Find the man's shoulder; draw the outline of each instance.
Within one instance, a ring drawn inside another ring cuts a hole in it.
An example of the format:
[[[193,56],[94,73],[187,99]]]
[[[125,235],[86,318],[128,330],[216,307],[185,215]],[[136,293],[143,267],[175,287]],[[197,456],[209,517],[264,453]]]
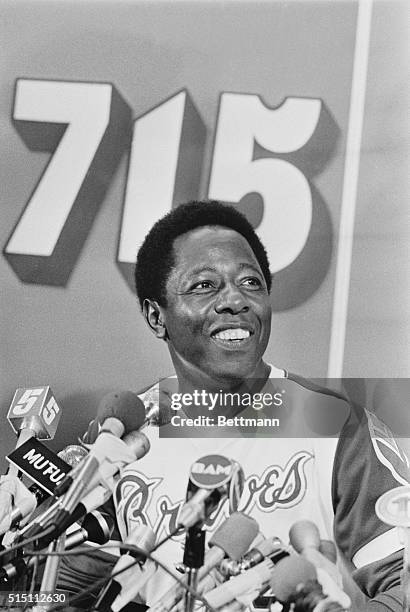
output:
[[[156,393],[159,387],[159,383],[160,382],[156,381],[144,387],[136,392],[139,398],[143,400],[144,401],[146,397],[149,397],[151,393],[152,394]]]
[[[295,373],[287,372],[286,374],[286,378],[304,388],[308,391],[310,391],[333,397],[339,399],[343,400],[349,403],[349,398],[341,391],[323,385],[317,381],[310,379],[305,378]]]
[[[140,398],[159,392],[160,388],[167,386],[167,383],[174,383],[174,385],[177,378],[175,374],[170,374],[172,375],[162,377],[155,380],[141,389],[136,392]]]
[[[172,393],[176,391],[178,382],[175,375],[171,375],[157,380],[136,393],[145,406],[146,420],[149,424],[158,426],[169,422],[171,417],[171,403]]]

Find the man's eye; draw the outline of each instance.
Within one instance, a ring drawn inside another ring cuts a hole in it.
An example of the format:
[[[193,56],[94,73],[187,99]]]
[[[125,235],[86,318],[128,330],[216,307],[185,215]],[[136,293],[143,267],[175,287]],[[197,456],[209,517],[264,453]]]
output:
[[[194,284],[191,289],[194,290],[208,289],[213,287],[213,283],[210,281],[209,281],[203,280],[205,281],[201,281]]]
[[[247,277],[242,281],[242,285],[244,285],[250,287],[256,287],[258,288],[262,286],[262,283],[260,279],[256,277]]]

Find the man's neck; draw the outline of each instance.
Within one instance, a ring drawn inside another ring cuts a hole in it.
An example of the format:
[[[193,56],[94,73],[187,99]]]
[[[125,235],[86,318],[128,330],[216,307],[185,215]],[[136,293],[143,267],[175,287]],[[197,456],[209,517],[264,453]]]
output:
[[[193,397],[193,402],[190,408],[185,408],[184,411],[188,416],[197,416],[200,414],[207,414],[211,408],[213,415],[223,414],[228,417],[238,414],[243,409],[238,398],[246,394],[251,394],[258,393],[263,389],[270,374],[271,367],[262,360],[259,365],[250,376],[245,379],[228,379],[222,378],[218,380],[211,379],[202,372],[190,372],[188,377],[186,370],[175,367],[178,380],[178,391],[181,395],[186,394]]]
[[[245,377],[237,378],[233,377],[210,377],[205,372],[192,368],[188,368],[184,365],[174,361],[174,366],[178,381],[179,392],[184,393],[188,393],[192,392],[196,389],[203,389],[209,392],[239,392],[243,389],[247,388],[255,381],[259,381],[262,387],[270,375],[271,367],[261,360],[253,372]]]

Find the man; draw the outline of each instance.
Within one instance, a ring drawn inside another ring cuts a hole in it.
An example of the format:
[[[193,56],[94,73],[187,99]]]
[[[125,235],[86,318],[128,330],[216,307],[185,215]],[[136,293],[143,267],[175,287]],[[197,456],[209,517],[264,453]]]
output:
[[[156,223],[146,238],[138,254],[136,269],[136,287],[144,319],[156,338],[166,343],[176,374],[160,384],[155,383],[140,395],[147,406],[156,405],[163,397],[168,404],[176,390],[178,398],[195,398],[201,394],[201,406],[189,400],[165,428],[150,427],[151,450],[148,455],[125,469],[113,497],[120,538],[124,539],[140,523],[150,525],[160,539],[172,532],[184,501],[190,466],[202,457],[213,453],[238,461],[245,473],[245,486],[238,508],[256,518],[265,537],[275,535],[287,542],[289,529],[297,520],[310,519],[318,525],[322,538],[332,538],[332,512],[335,516],[334,532],[341,552],[347,555],[356,579],[371,600],[369,610],[400,610],[402,599],[399,586],[402,551],[387,527],[375,516],[374,503],[380,494],[403,483],[394,476],[408,468],[404,459],[396,465],[381,460],[370,433],[376,421],[350,409],[343,396],[321,389],[263,360],[270,334],[271,318],[270,294],[272,281],[265,249],[248,221],[233,208],[216,202],[193,202],[178,207]],[[271,390],[278,400],[274,408],[262,412],[280,417],[268,433],[263,423],[249,426],[234,418],[255,413],[254,406],[221,401],[226,396],[243,398],[251,390],[252,397],[266,397]],[[160,570],[139,595],[148,606],[154,604],[173,582]],[[171,569],[181,562],[184,537],[176,536],[160,549],[162,559]],[[331,412],[330,427],[339,420],[338,430],[348,420],[341,436],[317,435],[317,409],[325,417]],[[224,502],[206,523],[207,532],[213,532],[229,513],[228,502]],[[192,427],[188,418],[210,415],[211,397],[217,398],[212,407],[212,421],[202,422],[203,427]],[[235,426],[226,425],[229,418]],[[179,429],[182,420],[187,426]]]

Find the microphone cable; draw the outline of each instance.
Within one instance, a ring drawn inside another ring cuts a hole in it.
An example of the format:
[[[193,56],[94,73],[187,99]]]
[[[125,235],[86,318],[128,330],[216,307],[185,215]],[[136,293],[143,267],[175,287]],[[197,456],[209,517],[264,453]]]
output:
[[[136,553],[152,560],[167,573],[187,591],[189,592],[212,612],[216,612],[198,592],[184,582],[184,579],[178,577],[170,571],[168,567],[157,559],[152,557],[152,553],[156,551],[169,540],[183,530],[179,524],[173,531],[156,544],[150,553],[144,551],[133,545],[120,543],[121,549]],[[88,588],[75,595],[70,601],[70,605],[79,601],[85,596],[91,593],[97,586],[102,588],[112,579],[141,562],[137,560],[127,567],[119,570],[115,573],[101,579]],[[23,557],[29,556],[34,557],[45,556],[69,556],[78,554],[89,553],[89,547],[81,547],[67,551],[55,552],[50,552],[43,550],[27,550],[23,552]],[[52,525],[45,528],[41,533],[26,539],[7,549],[0,551],[0,558],[5,555],[20,549],[52,532],[54,528]],[[67,604],[60,604],[49,608],[47,612],[56,612],[65,608]],[[113,547],[117,547],[117,544],[109,545],[107,544],[92,548],[99,549]]]
[[[43,537],[50,534],[54,531],[54,526],[50,525],[43,530],[40,534],[37,534],[18,543],[10,547],[0,551],[0,559],[3,557],[23,548],[29,544],[38,540],[39,536]],[[25,553],[23,553],[23,556],[39,554],[37,551],[28,551]],[[43,552],[40,554],[44,554]]]
[[[140,555],[142,555],[156,563],[160,567],[185,589],[189,592],[212,612],[218,612],[210,606],[204,597],[191,587],[185,583],[183,577],[180,578],[173,573],[167,566],[152,555],[158,548],[176,534],[173,532],[159,542],[153,550],[149,553],[133,545],[121,543],[121,549]],[[69,600],[69,606],[75,605],[79,601],[94,590],[96,586],[100,588],[104,587],[109,581],[122,573],[139,564],[140,560],[136,559],[134,562],[125,568],[122,568],[113,574],[104,577],[96,582],[90,587],[82,591]],[[61,556],[76,555],[84,553],[89,553],[89,547],[81,547],[65,552],[49,552],[41,551],[41,555],[48,556]],[[67,602],[55,605],[48,608],[47,612],[57,612],[64,609],[67,606]],[[99,549],[105,549],[119,546],[116,544],[109,545],[105,544],[97,547],[93,547],[94,550]],[[40,555],[39,550],[33,554]]]

